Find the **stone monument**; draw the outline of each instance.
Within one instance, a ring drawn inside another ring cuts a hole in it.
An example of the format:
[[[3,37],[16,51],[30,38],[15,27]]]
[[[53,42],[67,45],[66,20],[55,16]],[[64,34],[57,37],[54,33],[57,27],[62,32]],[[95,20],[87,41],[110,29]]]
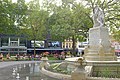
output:
[[[111,44],[109,40],[110,40],[109,35],[108,29],[104,26],[104,21],[105,23],[104,18],[104,14],[101,8],[97,6],[94,8],[93,17],[93,21],[94,23],[93,28],[90,28],[89,33],[89,44],[87,48],[85,50],[85,54],[84,56],[86,61],[115,61],[117,60],[117,56],[116,58],[114,50],[111,46]]]
[[[42,57],[41,60],[42,62],[40,64],[40,68],[41,70],[44,66],[44,68],[48,68],[50,65],[48,61],[48,58],[46,57]]]
[[[82,58],[79,58],[77,61],[78,65],[76,65],[76,69],[71,73],[71,76],[72,80],[87,80],[87,77],[85,69],[86,64],[84,64],[84,62]]]

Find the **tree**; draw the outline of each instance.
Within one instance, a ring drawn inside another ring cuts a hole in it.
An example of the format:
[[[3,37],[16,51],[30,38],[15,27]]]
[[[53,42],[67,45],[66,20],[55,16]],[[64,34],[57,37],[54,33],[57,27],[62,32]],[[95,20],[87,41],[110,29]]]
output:
[[[49,25],[51,26],[52,38],[56,39],[57,40],[63,38],[62,40],[69,38],[72,38],[73,44],[73,53],[75,53],[75,44],[78,38],[82,39],[81,38],[81,37],[86,38],[87,36],[88,31],[91,26],[92,28],[92,21],[90,17],[88,16],[90,16],[90,12],[89,8],[86,8],[81,4],[80,3],[78,4],[74,2],[70,2],[68,3],[64,3],[62,4],[63,5],[57,6],[53,9],[53,13],[50,17],[51,24]]]
[[[41,39],[42,40],[45,38],[43,36],[45,32],[45,23],[48,16],[48,12],[40,8],[39,0],[35,0],[31,1],[28,5],[28,9],[27,22],[27,27],[26,25],[27,32],[31,39],[34,40],[34,54],[36,54],[35,49],[35,41]]]
[[[12,12],[13,15],[14,23],[16,27],[17,27],[19,31],[20,32],[19,28],[20,29],[21,29],[25,26],[26,26],[25,20],[26,22],[27,10],[28,12],[27,8],[28,9],[26,2],[25,4],[25,0],[17,0],[17,2],[14,7],[13,14]]]
[[[113,32],[112,35],[115,40],[119,42],[120,42],[120,30],[119,29],[117,30],[114,29],[112,32]]]
[[[11,1],[7,0],[4,0],[0,1],[0,33],[5,34],[9,34],[16,31],[14,30],[16,29],[14,25],[14,22],[11,17],[12,13],[12,10],[11,10],[13,7],[13,5]]]
[[[12,0],[4,0],[0,1],[0,3],[1,9],[0,7],[1,10],[0,15],[1,19],[0,17],[0,27],[1,33],[6,34],[19,34],[20,33],[20,29],[24,24],[26,16],[25,15],[27,14],[25,14],[27,10],[27,7],[25,3],[25,0],[18,0],[17,3],[12,3]]]

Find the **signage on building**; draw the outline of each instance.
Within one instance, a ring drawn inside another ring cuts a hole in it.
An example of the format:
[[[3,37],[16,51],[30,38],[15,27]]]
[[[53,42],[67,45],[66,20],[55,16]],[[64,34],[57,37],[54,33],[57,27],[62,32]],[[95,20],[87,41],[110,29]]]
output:
[[[52,48],[57,48],[61,47],[61,43],[58,41],[52,41],[48,43],[48,47],[52,47],[50,48],[54,47]]]
[[[35,41],[35,47],[42,48],[44,48],[44,41]],[[34,47],[34,41],[31,41],[31,47]]]

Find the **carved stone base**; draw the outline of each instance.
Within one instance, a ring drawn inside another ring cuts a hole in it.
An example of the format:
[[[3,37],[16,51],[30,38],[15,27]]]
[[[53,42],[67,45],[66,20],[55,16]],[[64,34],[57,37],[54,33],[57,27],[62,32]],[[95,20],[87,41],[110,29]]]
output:
[[[85,55],[84,56],[86,61],[116,61],[117,60],[117,56],[115,54],[114,50],[111,46],[109,39],[108,29],[104,27],[93,27],[95,28],[91,28],[89,31],[89,45],[85,50]]]
[[[95,57],[90,56],[87,56],[85,57],[86,61],[117,61],[116,57],[114,56],[115,57],[111,56],[105,57],[106,56],[101,56],[97,55],[99,56],[93,56]]]
[[[71,76],[72,80],[87,80],[87,76],[86,73],[85,68],[86,67],[82,66],[79,65],[71,74]]]

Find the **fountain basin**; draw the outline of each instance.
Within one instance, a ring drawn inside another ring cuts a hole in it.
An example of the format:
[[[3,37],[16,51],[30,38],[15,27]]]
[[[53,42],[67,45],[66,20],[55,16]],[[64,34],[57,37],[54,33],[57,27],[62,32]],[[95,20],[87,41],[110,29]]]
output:
[[[44,74],[57,79],[62,80],[71,80],[71,75],[62,74],[49,71],[43,68],[42,67],[42,71],[40,71]]]
[[[46,75],[42,74],[40,68],[39,63],[40,65],[41,61],[17,61],[19,62],[15,61],[17,62],[1,62],[0,67],[0,80],[18,80],[17,78],[18,76],[19,80],[26,80],[26,79],[33,80],[57,80],[59,79],[52,78]],[[15,75],[13,75],[13,71],[14,73],[13,69],[17,70],[15,71]],[[19,73],[19,75],[16,74]]]

